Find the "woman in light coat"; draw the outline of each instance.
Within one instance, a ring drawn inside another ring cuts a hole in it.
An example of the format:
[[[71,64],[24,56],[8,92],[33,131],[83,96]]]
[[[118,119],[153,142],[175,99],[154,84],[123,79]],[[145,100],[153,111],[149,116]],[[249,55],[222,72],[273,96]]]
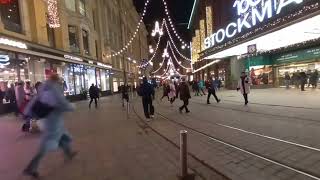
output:
[[[251,81],[250,77],[247,76],[245,72],[242,72],[242,73],[238,82],[237,91],[239,91],[240,89],[240,91],[243,96],[245,101],[245,105],[249,104],[248,103],[248,95],[250,92]]]
[[[174,83],[170,82],[169,86],[170,88],[169,94],[168,94],[170,101],[171,104],[173,104],[174,100],[175,102],[176,94],[176,89]]]

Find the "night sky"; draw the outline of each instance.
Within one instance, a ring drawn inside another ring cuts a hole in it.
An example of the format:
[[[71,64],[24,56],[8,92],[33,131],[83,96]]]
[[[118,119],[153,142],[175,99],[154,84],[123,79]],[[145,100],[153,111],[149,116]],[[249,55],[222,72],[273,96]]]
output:
[[[186,41],[190,41],[190,37],[189,32],[187,28],[194,1],[195,0],[166,0],[168,8],[169,8],[170,15],[173,21],[178,32]],[[150,0],[150,2],[145,19],[145,24],[146,24],[149,31],[152,29],[156,20],[161,21],[165,16],[164,6],[162,2],[162,0]],[[145,1],[146,0],[133,0],[138,12],[140,13],[143,9]]]
[[[191,42],[191,34],[187,28],[194,1],[195,0],[166,0],[170,15],[177,31],[180,36],[182,37],[185,42]],[[161,22],[162,19],[166,17],[165,10],[162,0],[150,0],[150,2],[144,21],[147,27],[149,33],[151,34],[151,32],[154,27],[154,22],[157,21]],[[133,0],[138,12],[142,13],[145,1],[146,0]],[[161,40],[159,49],[163,50],[166,45],[166,42],[170,39],[165,31],[165,36]],[[161,53],[157,53],[155,60],[155,64],[154,68],[158,69],[159,64],[162,60]],[[183,51],[182,49],[181,51],[185,56],[190,57],[190,51],[186,49]],[[172,34],[177,47],[181,47],[180,43],[175,37],[173,33]],[[180,58],[183,65],[187,66],[186,61]],[[180,67],[174,60],[173,62],[176,68]],[[158,37],[154,38],[155,43]]]

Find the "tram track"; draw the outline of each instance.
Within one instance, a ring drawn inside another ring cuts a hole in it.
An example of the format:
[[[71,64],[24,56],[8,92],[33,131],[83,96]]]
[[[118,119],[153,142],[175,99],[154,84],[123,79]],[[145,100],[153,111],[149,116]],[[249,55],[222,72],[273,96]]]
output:
[[[290,116],[275,114],[266,113],[253,111],[251,110],[247,110],[236,108],[221,106],[216,105],[212,104],[209,105],[198,101],[192,100],[190,100],[190,102],[198,104],[202,106],[210,107],[219,109],[235,111],[240,112],[251,113],[249,114],[263,115],[271,117],[283,118],[288,119],[292,119],[306,121],[319,124],[320,122],[319,120],[318,120],[307,118],[298,117],[294,116]],[[282,107],[283,107],[290,108],[286,106],[281,106]],[[277,107],[281,107],[279,106],[281,105],[277,106]],[[315,110],[314,108],[313,110]]]
[[[144,129],[149,129],[153,132],[159,136],[179,150],[180,149],[179,145],[167,137],[159,131],[154,128],[145,121],[139,114],[136,110],[135,105],[134,106],[135,101],[133,101],[132,106],[133,113],[138,117],[139,121],[137,124],[141,129],[146,130]],[[190,157],[202,165],[218,175],[218,176],[222,177],[218,179],[228,180],[232,180],[231,179],[216,169],[215,168],[199,158],[194,154],[190,152],[188,152],[188,156]],[[207,178],[195,168],[189,167],[197,176],[204,180],[207,180]]]
[[[295,172],[310,178],[320,180],[320,174],[304,169],[295,165],[289,164],[273,158],[267,155],[253,151],[247,148],[245,148],[233,143],[231,143],[221,138],[217,137],[198,129],[172,119],[161,113],[157,112],[156,114],[162,118],[186,129],[186,130],[190,130],[202,136],[211,140],[232,148],[260,159],[277,165]],[[288,141],[273,137],[267,136],[252,132],[243,130],[242,129],[217,123],[212,123],[211,121],[211,124],[222,127],[250,135],[255,136],[277,142],[285,144],[289,146],[293,146],[298,148],[313,151],[319,154],[320,150],[320,149]],[[161,106],[161,105],[157,99],[157,103]]]

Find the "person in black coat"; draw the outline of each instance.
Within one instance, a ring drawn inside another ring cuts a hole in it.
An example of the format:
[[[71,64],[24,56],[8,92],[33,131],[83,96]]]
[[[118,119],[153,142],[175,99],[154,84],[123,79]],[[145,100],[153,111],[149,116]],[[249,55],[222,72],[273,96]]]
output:
[[[301,91],[305,91],[305,85],[307,82],[307,76],[305,72],[301,72],[300,75],[301,90]]]
[[[180,113],[182,113],[182,110],[185,109],[187,114],[188,113],[190,112],[187,106],[188,106],[189,102],[189,100],[191,97],[189,87],[185,81],[183,78],[178,89],[179,95],[180,93],[180,98],[183,102],[183,107],[182,105],[179,109]]]
[[[146,77],[143,78],[143,83],[140,87],[139,93],[138,93],[142,98],[143,107],[145,116],[147,119],[148,120],[154,117],[154,106],[152,104],[153,98],[155,94],[153,86],[149,83]]]
[[[15,92],[14,85],[15,84],[11,84],[10,86],[11,87],[7,89],[6,94],[5,96],[6,100],[10,102],[10,111],[15,113],[15,114],[17,117],[19,113],[18,110],[17,105]]]
[[[89,93],[90,99],[91,99],[89,104],[89,108],[91,108],[91,105],[94,99],[95,102],[95,107],[96,109],[98,105],[97,104],[97,100],[99,97],[99,89],[95,86],[94,85],[93,83],[89,89]]]

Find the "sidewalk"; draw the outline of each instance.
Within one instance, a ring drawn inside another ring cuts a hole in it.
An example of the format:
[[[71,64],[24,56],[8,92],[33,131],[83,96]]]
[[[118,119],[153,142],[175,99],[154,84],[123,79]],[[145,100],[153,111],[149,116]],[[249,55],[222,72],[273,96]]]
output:
[[[178,151],[162,139],[148,130],[144,130],[137,125],[137,119],[132,117],[127,119],[125,110],[121,108],[120,100],[116,97],[110,97],[102,100],[102,103],[98,110],[93,109],[87,110],[87,104],[83,102],[77,104],[77,111],[67,115],[66,119],[67,126],[74,138],[74,148],[79,151],[79,155],[71,162],[65,163],[61,152],[50,153],[44,160],[39,171],[42,179],[47,180],[143,180],[172,180],[177,179],[178,169]],[[31,179],[21,175],[22,170],[34,154],[38,146],[39,135],[21,133],[20,129],[21,123],[9,116],[0,116],[0,180],[18,180]]]
[[[292,89],[288,90],[284,88],[270,88],[268,89],[252,89],[249,95],[249,103],[253,103],[273,105],[292,106],[296,107],[300,107],[320,109],[320,90],[316,89],[306,88],[306,91],[303,92],[297,89]],[[244,102],[243,98],[241,94],[235,90],[222,90],[217,92],[218,97],[225,101],[231,101],[243,104]]]

